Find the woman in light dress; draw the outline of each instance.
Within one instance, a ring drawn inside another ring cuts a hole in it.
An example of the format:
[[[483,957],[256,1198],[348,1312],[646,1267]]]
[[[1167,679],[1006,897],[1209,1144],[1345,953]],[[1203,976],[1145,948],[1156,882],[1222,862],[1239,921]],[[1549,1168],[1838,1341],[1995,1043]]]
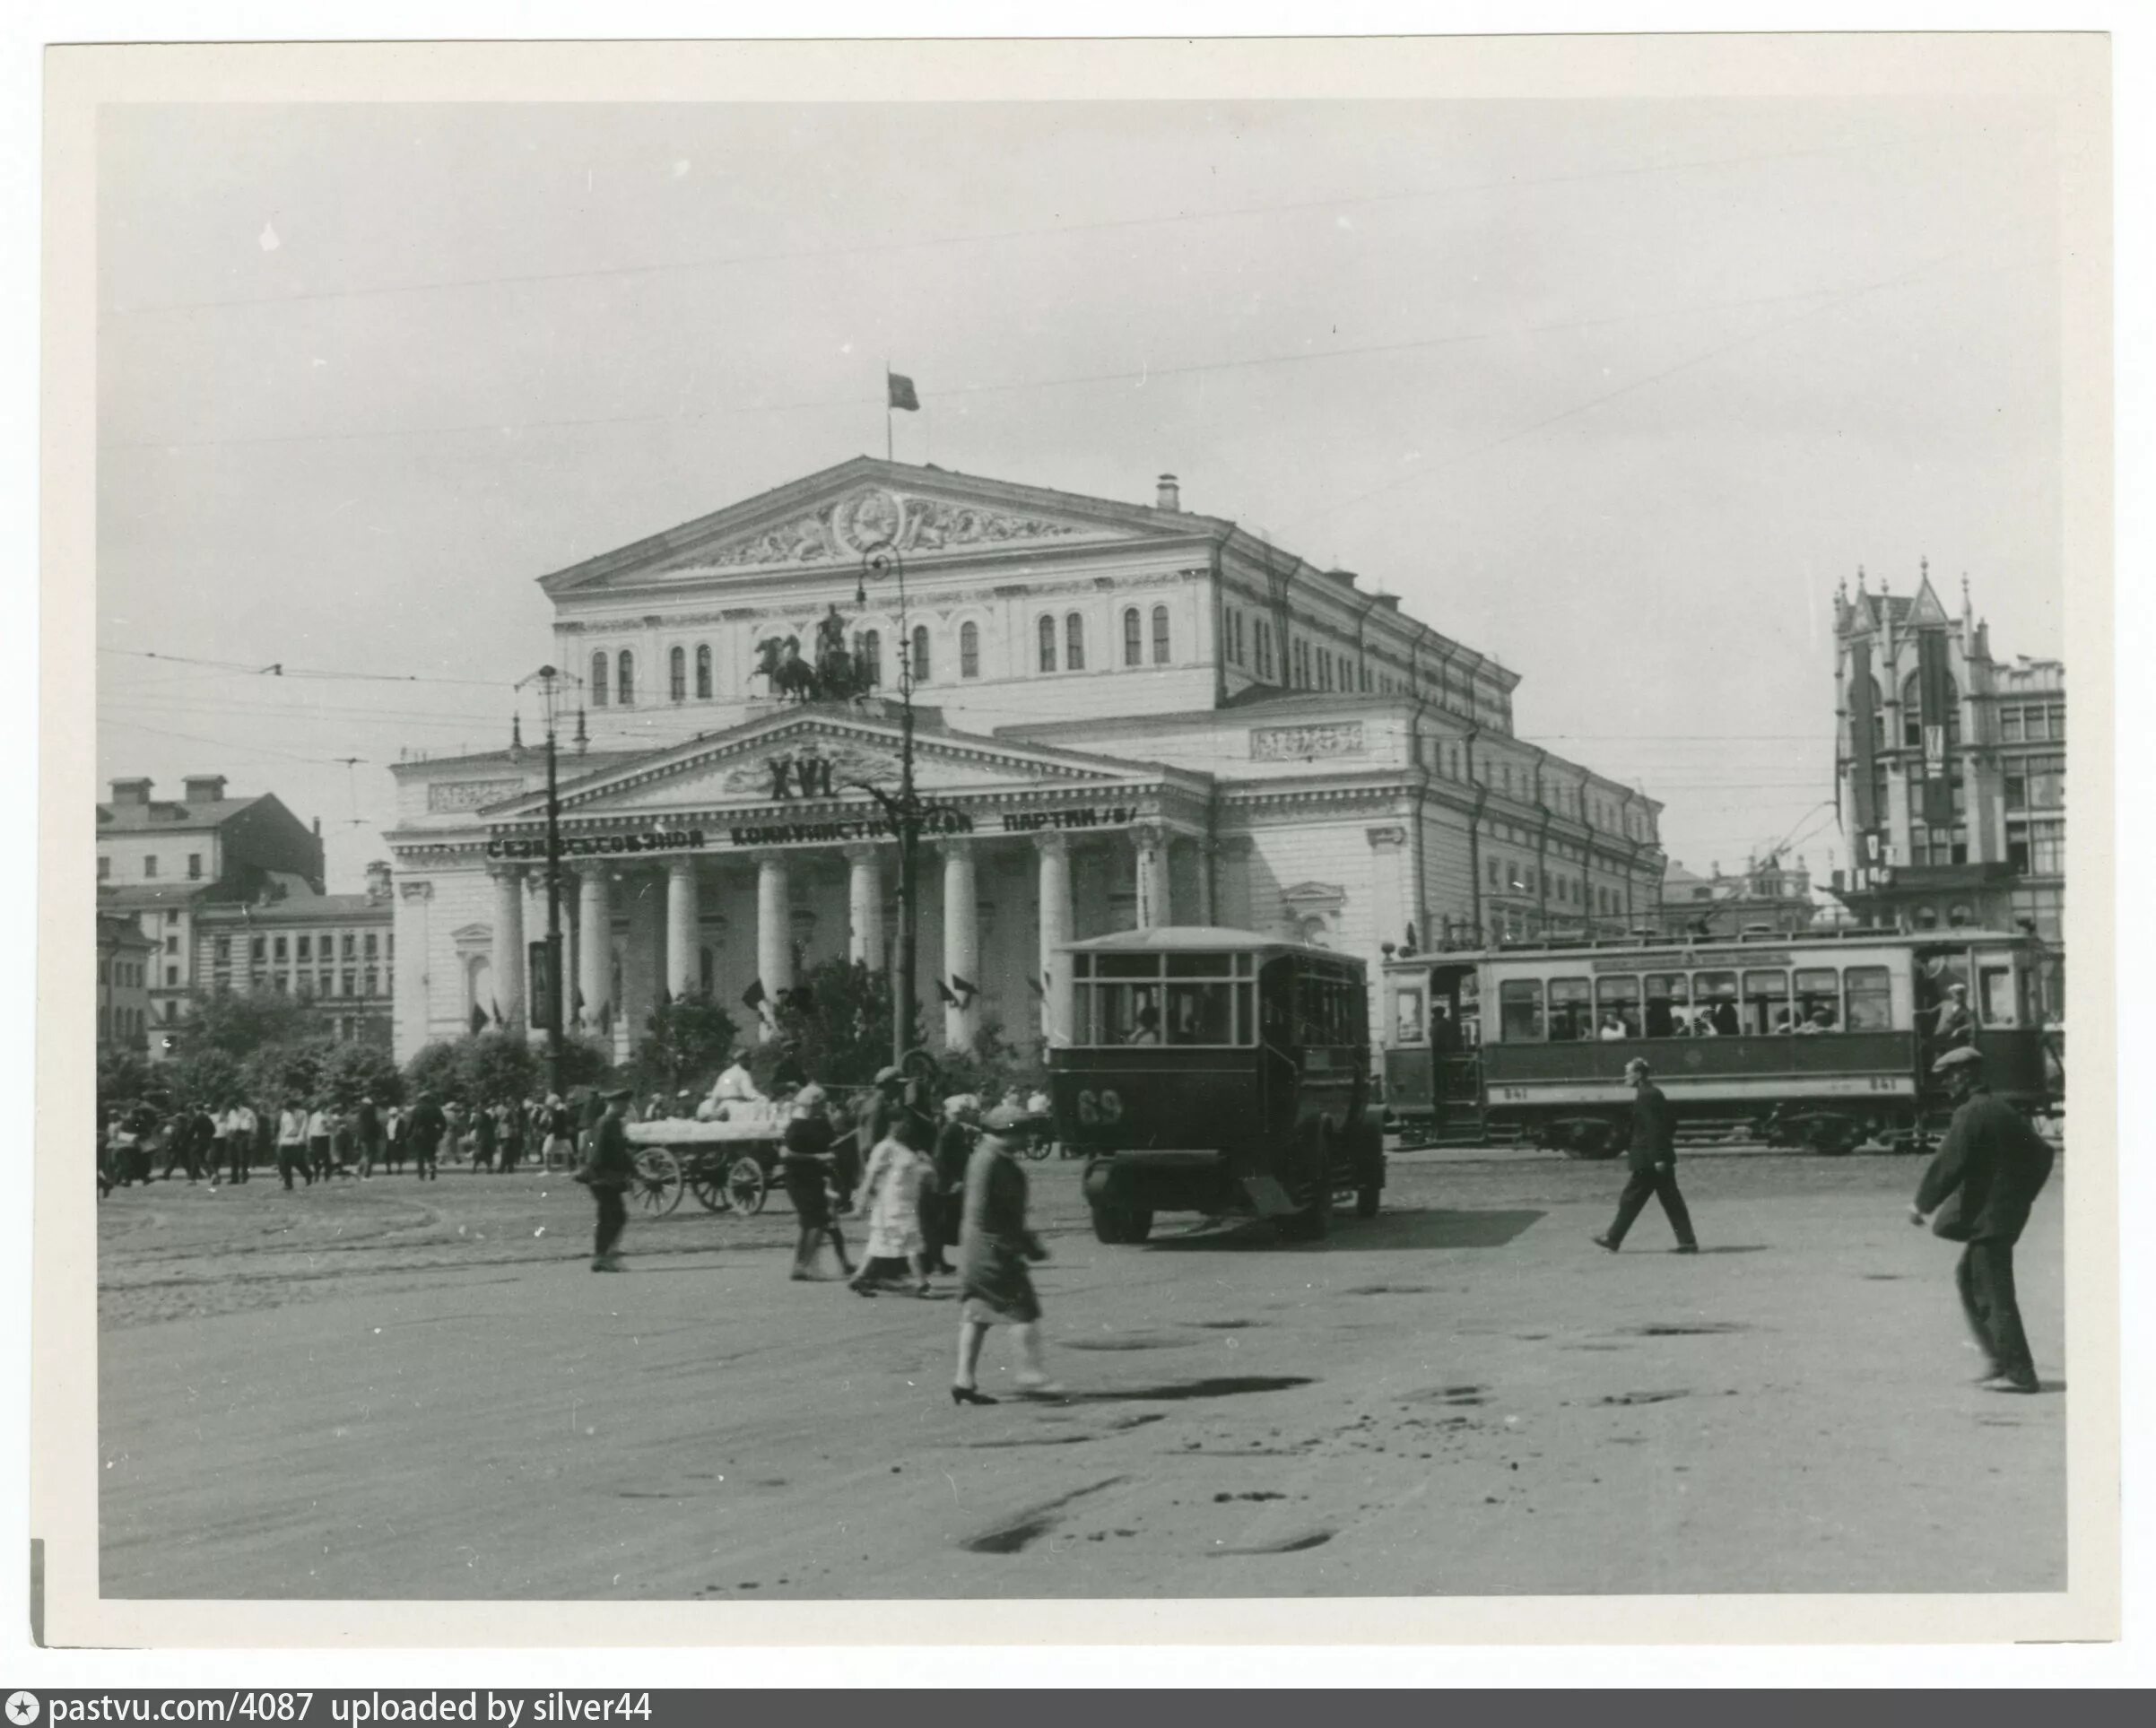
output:
[[[920,1194],[932,1168],[926,1159],[892,1131],[874,1146],[865,1168],[856,1198],[856,1208],[868,1218],[869,1238],[860,1268],[850,1282],[857,1293],[873,1294],[880,1262],[903,1260],[913,1272],[917,1295],[928,1295],[926,1246],[919,1222]]]

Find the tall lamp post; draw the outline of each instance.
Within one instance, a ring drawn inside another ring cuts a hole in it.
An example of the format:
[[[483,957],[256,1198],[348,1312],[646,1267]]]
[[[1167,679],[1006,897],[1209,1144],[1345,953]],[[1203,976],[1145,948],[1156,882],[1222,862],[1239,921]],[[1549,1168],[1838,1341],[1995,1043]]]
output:
[[[519,683],[518,689],[535,683],[539,690],[545,725],[546,777],[545,878],[547,907],[543,1023],[548,1038],[549,1088],[552,1096],[562,1096],[564,1055],[564,994],[561,907],[561,851],[557,734],[559,709],[575,679],[549,664]]]
[[[856,605],[866,608],[868,583],[891,579],[896,585],[898,627],[897,647],[900,710],[900,785],[896,797],[874,786],[863,786],[878,801],[896,836],[900,851],[896,943],[892,967],[893,1064],[902,1063],[916,1041],[917,845],[923,818],[928,808],[917,795],[914,776],[913,664],[902,560],[895,547],[887,544],[870,548],[862,557]]]

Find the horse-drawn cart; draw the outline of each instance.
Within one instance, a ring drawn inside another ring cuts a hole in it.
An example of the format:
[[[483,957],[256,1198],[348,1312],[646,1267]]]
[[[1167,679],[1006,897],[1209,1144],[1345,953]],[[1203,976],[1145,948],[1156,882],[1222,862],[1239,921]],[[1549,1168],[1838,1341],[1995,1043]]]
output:
[[[707,1211],[752,1215],[763,1210],[779,1155],[786,1117],[782,1107],[773,1104],[727,1104],[725,1120],[667,1118],[625,1124],[639,1173],[634,1193],[644,1212],[656,1216],[671,1212],[680,1206],[684,1192],[693,1193]]]

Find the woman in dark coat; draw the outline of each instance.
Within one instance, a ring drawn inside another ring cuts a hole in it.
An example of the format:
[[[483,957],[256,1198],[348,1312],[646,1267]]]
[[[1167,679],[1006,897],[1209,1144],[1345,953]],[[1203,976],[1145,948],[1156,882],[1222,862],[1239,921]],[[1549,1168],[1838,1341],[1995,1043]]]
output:
[[[987,1328],[1002,1323],[1012,1325],[1021,1364],[1014,1381],[1022,1394],[1043,1394],[1056,1392],[1042,1366],[1039,1324],[1042,1312],[1030,1274],[1030,1263],[1046,1259],[1048,1252],[1026,1223],[1028,1179],[1014,1154],[1017,1133],[1024,1120],[1022,1113],[1006,1103],[988,1114],[966,1170],[959,1272],[962,1304],[956,1376],[950,1392],[954,1404],[987,1404],[997,1402],[978,1391],[977,1368]]]
[[[837,1255],[842,1275],[852,1276],[843,1236],[832,1214],[830,1188],[833,1174],[833,1127],[826,1113],[825,1095],[822,1088],[812,1084],[795,1093],[783,1136],[781,1170],[784,1185],[797,1215],[798,1235],[790,1278],[811,1281],[819,1276],[814,1265],[823,1240],[828,1237]]]

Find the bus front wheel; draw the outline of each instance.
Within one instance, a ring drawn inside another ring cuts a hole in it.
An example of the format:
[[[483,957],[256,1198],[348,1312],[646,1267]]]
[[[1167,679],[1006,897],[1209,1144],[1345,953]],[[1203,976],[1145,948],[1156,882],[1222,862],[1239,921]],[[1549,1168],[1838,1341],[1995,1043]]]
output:
[[[1105,1202],[1091,1203],[1091,1211],[1096,1240],[1108,1245],[1136,1245],[1147,1240],[1154,1216],[1151,1209]]]

